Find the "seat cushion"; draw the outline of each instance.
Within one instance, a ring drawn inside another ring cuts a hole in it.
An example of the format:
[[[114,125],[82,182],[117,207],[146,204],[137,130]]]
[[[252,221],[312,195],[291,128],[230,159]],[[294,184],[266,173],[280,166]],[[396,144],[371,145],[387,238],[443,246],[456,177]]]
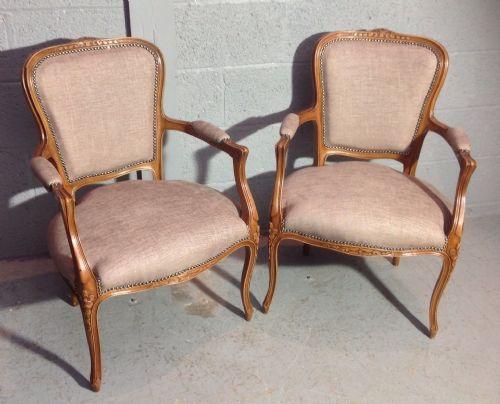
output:
[[[417,179],[376,163],[352,161],[335,163],[320,167],[310,167],[298,170],[285,179],[283,192],[284,220],[285,230],[294,232],[333,242],[394,250],[419,249],[430,249],[441,250],[446,242],[446,235],[450,227],[451,215],[448,202],[432,187]]]
[[[123,181],[97,188],[86,194],[76,206],[76,223],[86,257],[98,280],[101,292],[160,280],[199,265],[217,256],[239,241],[248,238],[247,226],[240,217],[234,204],[220,192],[202,185],[180,181]],[[60,213],[50,223],[48,236],[50,253],[63,275],[73,283],[73,262]]]

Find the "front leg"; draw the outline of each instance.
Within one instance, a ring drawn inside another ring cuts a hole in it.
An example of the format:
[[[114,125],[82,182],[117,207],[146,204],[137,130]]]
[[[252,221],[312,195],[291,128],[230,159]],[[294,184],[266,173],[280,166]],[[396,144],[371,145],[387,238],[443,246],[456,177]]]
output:
[[[99,391],[101,384],[101,362],[100,343],[98,327],[98,313],[99,303],[96,294],[89,292],[84,289],[81,293],[79,299],[88,343],[91,362],[91,369],[90,382],[92,390]]]
[[[437,311],[439,303],[445,288],[454,269],[456,261],[456,256],[452,257],[447,255],[443,257],[443,262],[442,269],[439,276],[434,289],[431,299],[429,311],[429,320],[430,324],[429,329],[429,334],[430,338],[434,338],[437,333],[438,329]]]
[[[242,275],[241,284],[241,294],[243,306],[244,306],[245,318],[248,321],[250,321],[253,315],[253,307],[251,303],[250,292],[250,286],[252,275],[256,260],[258,249],[258,245],[253,243],[245,247],[246,253],[244,267]]]

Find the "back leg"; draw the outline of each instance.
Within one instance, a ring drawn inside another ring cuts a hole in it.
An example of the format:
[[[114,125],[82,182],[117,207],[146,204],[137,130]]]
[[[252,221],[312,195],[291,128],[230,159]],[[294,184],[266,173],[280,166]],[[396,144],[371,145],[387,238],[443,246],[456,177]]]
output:
[[[305,256],[309,256],[310,252],[310,245],[305,243],[303,245],[303,255]]]

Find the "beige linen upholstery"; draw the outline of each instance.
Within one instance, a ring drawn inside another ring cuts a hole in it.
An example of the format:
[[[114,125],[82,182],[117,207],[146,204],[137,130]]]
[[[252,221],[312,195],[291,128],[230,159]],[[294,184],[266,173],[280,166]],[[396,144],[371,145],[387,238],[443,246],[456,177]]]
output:
[[[406,152],[418,128],[423,107],[430,89],[433,84],[438,64],[436,55],[426,46],[400,42],[338,39],[326,44],[321,55],[321,78],[323,85],[323,139],[325,146],[360,150]]]
[[[110,45],[100,48],[90,48],[77,52],[57,54],[42,60],[36,68],[34,78],[38,98],[44,109],[57,143],[59,155],[65,168],[65,174],[70,182],[86,177],[114,171],[135,164],[152,160],[156,152],[156,129],[155,114],[157,91],[156,87],[157,73],[156,59],[149,49],[138,44],[130,44],[126,46]]]
[[[300,119],[298,115],[294,113],[290,113],[285,116],[285,117],[282,122],[280,129],[280,134],[281,136],[285,136],[291,139],[293,138],[300,124]]]
[[[32,170],[35,175],[44,186],[46,188],[50,190],[54,185],[62,183],[62,180],[57,170],[48,160],[43,157],[35,157],[30,160],[30,165]]]
[[[463,150],[464,151],[471,151],[471,146],[470,141],[466,133],[463,129],[459,128],[449,128],[443,136],[445,139],[455,152]]]
[[[427,248],[441,250],[445,244],[451,218],[451,214],[446,201],[431,187],[416,179],[380,164],[356,161],[335,163],[327,166],[311,167],[298,170],[285,179],[283,194],[283,203],[285,215],[285,230],[305,234],[329,241],[390,249],[420,249]]]
[[[241,220],[233,203],[218,191],[198,184],[179,181],[125,181],[97,188],[85,195],[76,207],[76,222],[83,249],[90,265],[99,282],[101,292],[122,287],[147,283],[158,280],[200,264],[218,255],[240,240],[248,237],[247,225]],[[70,282],[74,280],[72,259],[60,213],[54,218],[49,227],[49,250],[57,266]]]
[[[202,121],[194,121],[190,123],[193,130],[192,134],[197,137],[207,142],[216,144],[221,142],[230,138],[228,134],[224,131],[216,126],[208,122]]]

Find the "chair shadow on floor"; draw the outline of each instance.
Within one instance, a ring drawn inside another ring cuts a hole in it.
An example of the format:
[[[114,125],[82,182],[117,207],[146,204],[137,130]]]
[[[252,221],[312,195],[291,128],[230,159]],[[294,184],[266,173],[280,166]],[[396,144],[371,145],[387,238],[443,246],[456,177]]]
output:
[[[0,326],[0,338],[7,340],[12,344],[31,352],[43,358],[59,367],[67,373],[82,387],[91,391],[87,378],[69,363],[58,355],[46,349],[35,342],[21,335],[2,326]]]
[[[287,267],[293,266],[306,267],[308,266],[312,268],[322,265],[340,265],[345,266],[361,275],[368,282],[400,313],[418,330],[429,338],[429,331],[426,325],[416,317],[394,293],[386,286],[369,266],[366,260],[384,259],[384,257],[372,257],[370,258],[351,256],[315,247],[311,247],[311,256],[314,251],[314,257],[302,255],[302,244],[288,240],[285,244],[281,244],[279,252],[279,271],[285,272]],[[396,270],[388,261],[387,263],[387,270]],[[411,259],[414,257],[409,257],[406,259]]]
[[[67,286],[54,268],[50,260],[42,257],[35,259],[20,259],[4,261],[0,273],[0,311],[15,310],[19,306],[30,305],[59,298],[70,304],[70,294]],[[88,382],[85,376],[65,360],[55,353],[50,351],[34,341],[0,324],[0,339],[4,339],[16,347],[24,349],[43,358],[59,367],[71,376],[82,387],[90,389]]]

